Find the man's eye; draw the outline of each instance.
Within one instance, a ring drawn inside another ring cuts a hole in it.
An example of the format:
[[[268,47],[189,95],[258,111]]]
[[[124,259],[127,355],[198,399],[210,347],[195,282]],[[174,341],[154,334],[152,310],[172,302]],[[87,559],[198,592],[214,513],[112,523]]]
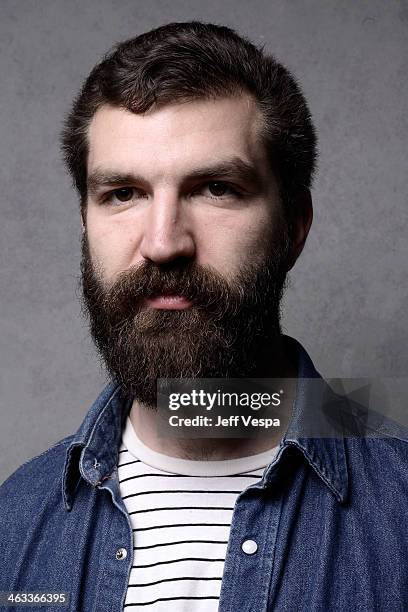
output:
[[[228,195],[239,195],[237,191],[233,189],[230,185],[222,181],[211,181],[204,186],[202,191],[205,195],[209,195],[209,197],[220,197]]]
[[[140,199],[146,197],[146,193],[145,192],[134,187],[122,187],[109,192],[103,196],[102,201],[105,203],[113,204],[125,203]]]
[[[111,197],[113,196],[118,200],[121,202],[127,202],[131,200],[134,194],[134,189],[132,188],[121,188],[116,190],[111,193]]]

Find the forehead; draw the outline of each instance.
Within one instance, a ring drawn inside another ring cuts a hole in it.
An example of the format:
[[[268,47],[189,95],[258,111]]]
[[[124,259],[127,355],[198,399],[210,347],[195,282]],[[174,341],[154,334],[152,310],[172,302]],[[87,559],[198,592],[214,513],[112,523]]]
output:
[[[238,155],[243,159],[261,165],[266,164],[266,154],[261,143],[262,116],[253,97],[246,95],[210,100],[198,100],[151,109],[145,114],[135,114],[125,109],[106,105],[98,109],[91,121],[88,134],[89,153],[88,158],[88,171],[105,167],[132,171],[136,162],[140,168],[160,169],[176,172],[179,162],[184,166],[211,163]]]

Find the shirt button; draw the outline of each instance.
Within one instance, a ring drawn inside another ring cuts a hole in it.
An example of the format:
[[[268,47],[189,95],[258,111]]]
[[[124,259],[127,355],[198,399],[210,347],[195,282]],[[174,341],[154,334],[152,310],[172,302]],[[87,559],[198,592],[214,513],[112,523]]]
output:
[[[256,542],[252,540],[247,540],[243,542],[242,547],[243,552],[249,555],[256,553],[258,546]]]
[[[127,554],[127,550],[124,548],[120,548],[116,551],[116,555],[115,555],[117,560],[122,560],[126,558]]]

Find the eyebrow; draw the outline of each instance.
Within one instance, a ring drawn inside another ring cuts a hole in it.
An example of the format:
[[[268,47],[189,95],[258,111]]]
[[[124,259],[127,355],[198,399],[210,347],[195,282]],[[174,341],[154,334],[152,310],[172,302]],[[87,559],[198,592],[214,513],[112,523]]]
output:
[[[183,184],[196,180],[212,179],[219,178],[243,181],[247,185],[251,188],[260,188],[263,182],[263,179],[258,169],[252,164],[238,157],[233,158],[205,167],[194,168],[183,178]],[[146,179],[142,176],[132,172],[126,172],[124,173],[113,170],[96,169],[89,174],[87,181],[88,194],[94,195],[103,187],[117,187],[136,183],[147,185]]]

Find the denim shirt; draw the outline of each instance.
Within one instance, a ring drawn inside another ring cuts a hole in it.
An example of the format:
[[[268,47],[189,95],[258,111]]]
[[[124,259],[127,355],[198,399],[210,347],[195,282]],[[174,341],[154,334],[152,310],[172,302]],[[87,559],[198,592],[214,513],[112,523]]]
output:
[[[296,341],[289,339],[298,354],[298,386],[292,421],[279,446],[279,451],[259,482],[250,486],[239,495],[234,510],[221,588],[219,612],[330,612],[335,611],[400,612],[408,610],[408,445],[403,436],[303,438],[293,434],[293,424],[311,407],[307,379],[319,377],[308,355]],[[113,381],[103,392],[91,408],[77,433],[65,439],[38,457],[24,464],[0,488],[0,591],[39,592],[64,592],[70,594],[67,607],[43,606],[41,610],[69,610],[73,612],[122,612],[133,555],[132,530],[127,512],[120,495],[117,468],[122,429],[130,404],[121,398],[120,387]],[[247,554],[242,546],[247,539],[257,543],[256,553]],[[24,611],[26,607],[15,605],[0,610]]]

